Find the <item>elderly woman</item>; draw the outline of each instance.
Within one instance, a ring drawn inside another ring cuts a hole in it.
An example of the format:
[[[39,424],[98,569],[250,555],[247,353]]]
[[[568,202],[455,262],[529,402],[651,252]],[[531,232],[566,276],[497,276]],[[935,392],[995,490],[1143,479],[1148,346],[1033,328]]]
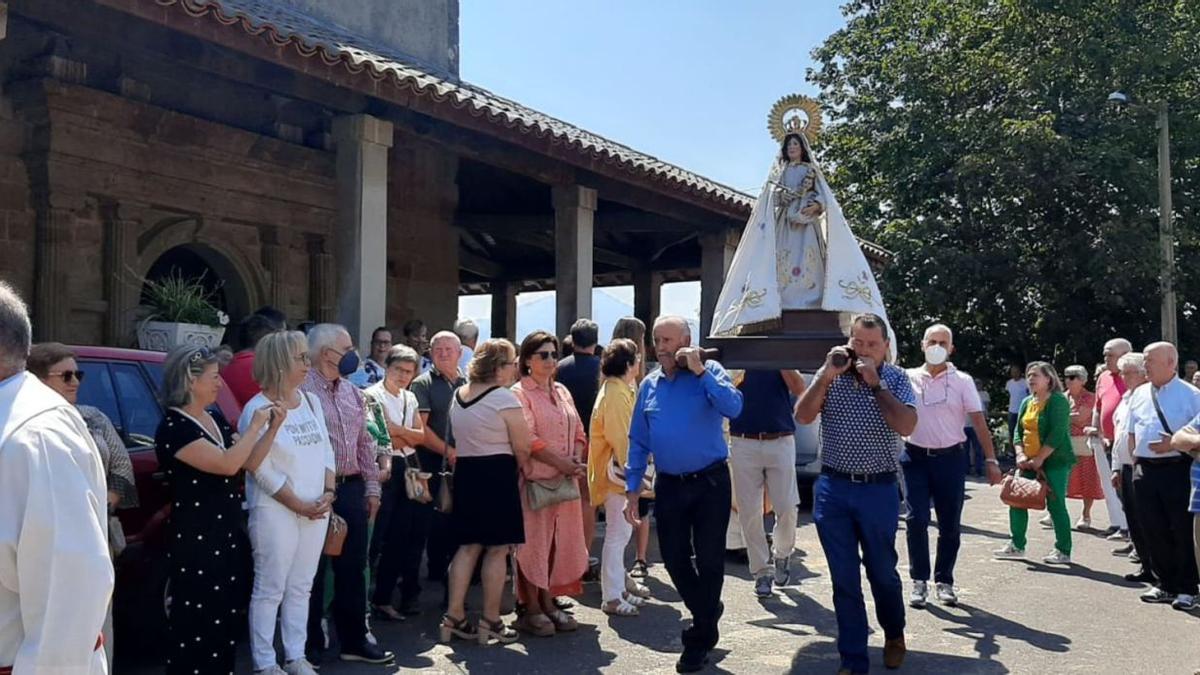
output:
[[[117,510],[138,507],[138,497],[132,465],[127,449],[108,417],[96,407],[77,404],[78,393],[84,374],[76,362],[74,352],[62,343],[39,343],[32,347],[26,362],[26,368],[78,410],[95,442],[106,477],[108,511],[110,516]],[[110,552],[115,560],[122,550],[124,538],[119,520],[109,517],[109,538]],[[104,628],[110,670],[112,654],[111,604]]]
[[[586,474],[586,466],[579,461],[587,436],[567,388],[553,380],[559,357],[557,337],[543,331],[535,331],[522,341],[519,362],[522,379],[512,388],[522,406],[532,437],[532,459],[522,473],[522,501],[526,543],[517,549],[518,599],[525,606],[516,628],[538,636],[550,636],[559,631],[574,631],[578,626],[573,617],[555,605],[554,596],[577,595],[582,591],[581,579],[588,565],[581,518],[577,478]]]
[[[1042,560],[1052,564],[1069,564],[1072,545],[1070,521],[1065,502],[1067,484],[1075,458],[1070,441],[1070,403],[1063,393],[1061,383],[1052,365],[1041,361],[1030,363],[1026,370],[1030,393],[1021,404],[1013,440],[1017,457],[1017,465],[1025,478],[1033,478],[1043,474],[1050,488],[1047,505],[1055,533],[1055,549]],[[1010,508],[1010,526],[1012,539],[1006,547],[995,552],[995,557],[1002,559],[1019,559],[1025,556],[1028,510]]]
[[[630,575],[634,578],[645,578],[648,574],[649,563],[648,558],[650,523],[649,515],[654,504],[654,492],[646,492],[639,501],[639,525],[635,526],[636,546],[636,556]],[[624,338],[633,341],[638,351],[639,357],[636,366],[636,374],[635,387],[645,375],[646,326],[640,319],[631,316],[619,319],[613,327],[612,340]],[[646,475],[653,475],[652,459]]]
[[[240,554],[246,544],[241,524],[243,520],[237,474],[243,469],[256,470],[272,446],[286,412],[274,404],[259,407],[252,415],[240,440],[224,420],[210,415],[207,408],[215,403],[222,385],[217,354],[208,348],[187,345],[173,350],[165,360],[161,399],[167,409],[156,433],[156,452],[171,487],[171,514],[167,529],[169,560],[168,579],[172,601],[168,620],[167,673],[229,673],[235,670],[235,642],[240,634],[236,615],[241,604],[235,590],[245,582]]]
[[[1077,457],[1084,457],[1089,461],[1077,461],[1071,471],[1067,488],[1067,497],[1071,499],[1080,499],[1084,502],[1082,516],[1075,524],[1076,529],[1090,529],[1092,507],[1095,500],[1103,500],[1105,496],[1098,472],[1084,430],[1091,422],[1096,403],[1096,395],[1087,389],[1088,370],[1083,365],[1070,365],[1064,371],[1066,392],[1070,405],[1070,432],[1072,446]]]
[[[274,643],[277,614],[280,618],[284,659],[283,671],[291,675],[314,675],[313,666],[304,658],[310,594],[325,539],[334,492],[335,460],[319,399],[300,390],[310,369],[307,339],[303,333],[279,331],[263,336],[255,347],[252,373],[261,391],[246,402],[238,425],[247,440],[255,440],[264,430],[252,428],[259,409],[275,410],[271,425],[277,429],[268,453],[246,482],[246,496],[250,511],[249,532],[254,558],[254,579],[249,612],[251,652],[255,673],[278,673]]]
[[[588,458],[588,484],[592,504],[604,505],[606,526],[601,564],[602,611],[617,616],[636,616],[644,600],[626,590],[625,550],[633,530],[624,516],[626,497],[623,479],[629,444],[629,431],[636,395],[635,389],[639,351],[632,340],[620,338],[610,342],[601,356],[601,373],[604,379],[594,405],[590,428],[590,450]]]
[[[517,640],[517,633],[500,620],[500,606],[506,571],[505,560],[512,547],[526,541],[519,488],[519,471],[529,463],[530,436],[520,402],[507,387],[515,380],[516,348],[507,340],[491,339],[478,346],[468,366],[469,384],[458,388],[454,394],[449,414],[456,441],[457,458],[454,472],[455,502],[450,518],[451,536],[458,546],[448,571],[448,605],[439,630],[439,638],[446,643],[453,637],[476,639],[483,645],[493,638],[504,644]],[[483,608],[477,627],[466,619],[465,597],[478,561],[482,555]],[[576,512],[574,523],[580,523]]]
[[[384,620],[399,621],[406,615],[419,615],[419,571],[423,548],[432,516],[432,503],[427,492],[423,499],[413,500],[406,495],[405,472],[408,468],[420,469],[415,449],[424,440],[424,427],[421,422],[416,396],[407,389],[420,368],[420,357],[412,347],[400,345],[391,348],[384,359],[384,378],[364,391],[365,395],[377,402],[384,415],[384,421],[393,451],[385,461],[385,469],[392,477],[383,485],[383,503],[373,536],[378,542],[379,558],[372,604],[375,616]],[[397,582],[401,582],[399,610],[392,604]]]

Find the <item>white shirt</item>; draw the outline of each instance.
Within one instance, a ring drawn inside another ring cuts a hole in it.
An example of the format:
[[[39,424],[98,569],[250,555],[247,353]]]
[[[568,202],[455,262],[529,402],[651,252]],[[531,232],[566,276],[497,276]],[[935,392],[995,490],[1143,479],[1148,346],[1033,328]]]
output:
[[[1160,433],[1164,431],[1157,415],[1151,394],[1153,385],[1147,382],[1136,389],[1129,400],[1129,431],[1135,436],[1136,444],[1133,453],[1135,457],[1150,459],[1176,457],[1182,453],[1175,451],[1158,455],[1149,449],[1149,444],[1159,440]],[[1158,402],[1170,427],[1170,433],[1177,431],[1193,420],[1200,411],[1200,390],[1175,376],[1171,381],[1157,390]]]
[[[415,427],[415,420],[419,406],[416,396],[411,391],[401,390],[397,396],[390,393],[382,381],[365,390],[364,394],[371,396],[382,404],[387,421],[398,426],[410,428]],[[414,448],[407,446],[401,449],[402,456],[408,456],[416,452]]]
[[[959,370],[952,364],[947,364],[946,369],[934,377],[924,366],[906,371],[916,396],[917,423],[912,433],[906,440],[913,445],[929,449],[941,449],[964,443],[966,439],[963,422],[970,413],[980,412],[982,408],[973,378],[965,372]]]
[[[106,481],[96,446],[79,413],[54,391],[26,372],[0,382],[0,666],[12,666],[19,675],[106,674],[105,650],[96,648],[113,588],[114,574],[107,540]]]
[[[1129,401],[1133,392],[1128,390],[1122,395],[1121,400],[1114,412],[1113,417],[1114,438],[1112,445],[1113,467],[1114,471],[1125,465],[1132,466],[1133,460],[1129,445]]]
[[[254,474],[246,476],[246,498],[250,508],[267,505],[284,506],[271,497],[287,484],[302,502],[314,502],[322,496],[325,486],[325,471],[336,471],[335,457],[320,401],[317,397],[301,390],[300,406],[289,410],[271,448]],[[239,419],[239,430],[245,435],[255,411],[271,403],[264,393],[259,393],[247,402]]]
[[[473,349],[465,345],[461,346],[462,354],[460,358],[459,365],[459,369],[465,373],[468,371],[468,365],[473,357],[474,351]]]
[[[1006,387],[1009,397],[1009,413],[1014,414],[1019,413],[1021,404],[1026,397],[1030,395],[1028,385],[1025,379],[1017,379],[1015,380],[1010,380],[1006,383]]]

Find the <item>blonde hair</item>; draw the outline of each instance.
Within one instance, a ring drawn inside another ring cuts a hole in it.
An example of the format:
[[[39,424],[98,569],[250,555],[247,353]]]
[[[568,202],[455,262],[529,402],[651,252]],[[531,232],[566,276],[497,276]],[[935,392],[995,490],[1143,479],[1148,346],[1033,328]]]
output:
[[[264,391],[277,392],[281,389],[294,364],[294,352],[298,349],[304,353],[308,352],[309,346],[307,338],[301,331],[277,331],[268,334],[261,338],[255,348],[252,376]]]
[[[501,368],[507,363],[515,360],[517,350],[514,344],[507,339],[499,338],[494,338],[485,341],[478,346],[468,365],[468,377],[471,382],[486,383],[495,381]]]
[[[1050,363],[1043,361],[1037,361],[1029,363],[1025,370],[1026,376],[1031,371],[1036,370],[1049,379],[1051,392],[1063,392],[1063,386],[1055,368]]]

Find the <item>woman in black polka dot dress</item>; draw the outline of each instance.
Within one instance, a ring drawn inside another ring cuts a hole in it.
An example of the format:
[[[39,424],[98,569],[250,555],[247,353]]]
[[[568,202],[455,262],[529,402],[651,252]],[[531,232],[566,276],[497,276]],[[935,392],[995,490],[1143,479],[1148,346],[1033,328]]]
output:
[[[171,600],[168,628],[167,672],[211,675],[234,672],[237,610],[245,603],[239,591],[245,589],[243,554],[247,545],[241,524],[240,470],[254,470],[265,456],[284,417],[274,404],[255,413],[247,439],[254,439],[265,425],[268,431],[256,441],[239,441],[227,423],[207,413],[222,385],[215,352],[203,347],[181,347],[169,355],[165,363],[162,399],[167,410],[156,434],[157,453],[172,490],[171,516],[168,527]]]

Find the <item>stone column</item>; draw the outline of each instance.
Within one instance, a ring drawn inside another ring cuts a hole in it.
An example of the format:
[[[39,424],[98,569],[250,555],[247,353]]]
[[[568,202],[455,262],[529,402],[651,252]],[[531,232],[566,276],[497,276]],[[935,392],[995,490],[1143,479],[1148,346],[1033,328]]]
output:
[[[553,186],[552,200],[555,213],[556,295],[556,333],[560,336],[565,336],[576,319],[592,316],[593,250],[594,216],[597,205],[597,194],[595,190],[577,185]]]
[[[655,320],[661,312],[661,296],[662,278],[660,274],[647,269],[634,270],[633,276],[634,298],[634,315],[646,324],[648,336]]]
[[[333,256],[328,252],[325,237],[318,235],[309,235],[308,242],[309,264],[309,309],[310,319],[319,323],[335,320],[335,306],[336,300]]]
[[[125,207],[114,207],[104,217],[104,273],[105,295],[108,305],[105,317],[105,343],[111,346],[124,346],[129,344],[134,325],[134,314],[140,301],[140,286],[130,266],[137,258],[136,239],[140,218],[132,218]]]
[[[281,244],[279,230],[275,227],[264,227],[260,229],[261,252],[261,260],[263,268],[267,275],[268,286],[267,291],[267,302],[286,314],[288,310],[286,291],[286,248]]]
[[[391,123],[366,115],[351,115],[336,118],[333,123],[333,135],[336,152],[336,170],[338,210],[334,245],[337,268],[337,317],[350,333],[355,344],[359,344],[375,327],[384,324],[386,313],[388,152],[393,136]]]
[[[516,330],[516,301],[517,289],[516,284],[505,281],[492,281],[491,318],[491,338],[506,338],[513,341],[517,341]]]
[[[51,205],[39,215],[36,226],[35,251],[35,289],[32,320],[35,341],[70,341],[67,335],[67,323],[71,306],[68,277],[74,257],[70,248],[71,228],[74,218],[74,209],[55,206],[51,198]]]
[[[701,297],[699,335],[693,337],[698,341],[702,341],[709,335],[717,301],[734,254],[736,250],[737,234],[732,230],[701,235],[700,240],[702,250],[701,265]]]

